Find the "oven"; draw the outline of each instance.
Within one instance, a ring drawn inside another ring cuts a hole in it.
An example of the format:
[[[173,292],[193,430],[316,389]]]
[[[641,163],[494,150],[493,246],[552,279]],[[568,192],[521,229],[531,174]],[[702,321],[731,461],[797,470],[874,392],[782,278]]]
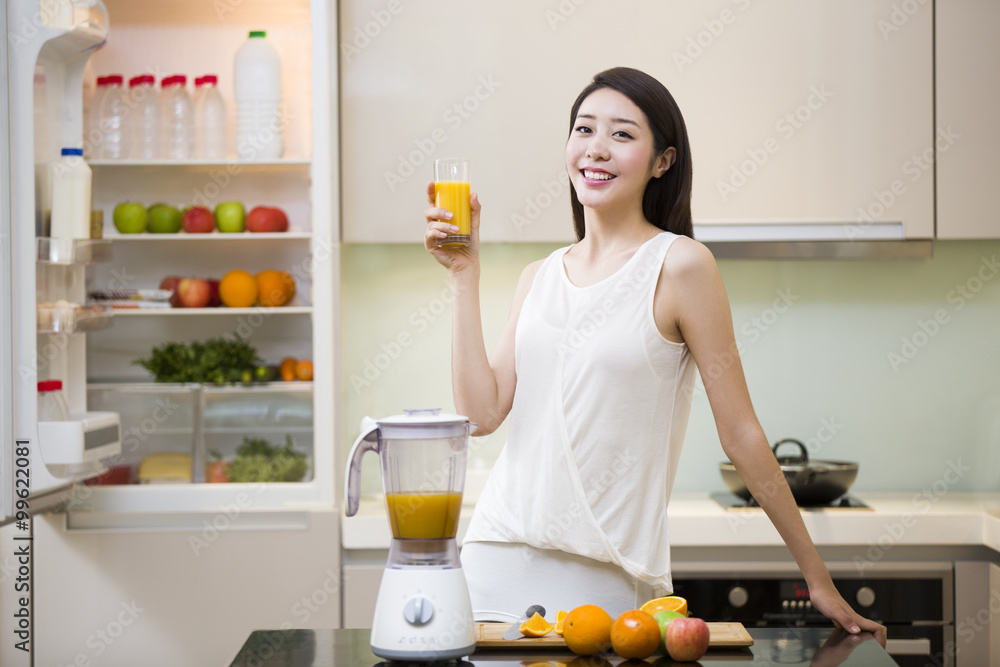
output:
[[[954,667],[954,571],[951,562],[930,562],[866,563],[863,572],[851,562],[827,562],[836,587],[858,613],[887,625],[888,630],[887,651],[901,667]],[[676,565],[673,576],[674,594],[685,597],[698,616],[713,621],[738,621],[749,627],[783,627],[830,626],[830,621],[812,607],[807,586],[794,563],[709,562]]]

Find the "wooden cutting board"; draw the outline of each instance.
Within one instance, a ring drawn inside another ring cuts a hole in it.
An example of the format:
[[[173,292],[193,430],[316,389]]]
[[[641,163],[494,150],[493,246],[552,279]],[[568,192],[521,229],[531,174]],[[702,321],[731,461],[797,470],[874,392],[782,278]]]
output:
[[[503,640],[502,635],[512,625],[505,623],[476,623],[477,648],[549,648],[554,649],[567,648],[562,637],[553,633],[539,638],[525,637],[515,640]],[[710,641],[709,646],[716,648],[727,648],[748,647],[753,645],[753,640],[743,625],[738,622],[709,622]]]

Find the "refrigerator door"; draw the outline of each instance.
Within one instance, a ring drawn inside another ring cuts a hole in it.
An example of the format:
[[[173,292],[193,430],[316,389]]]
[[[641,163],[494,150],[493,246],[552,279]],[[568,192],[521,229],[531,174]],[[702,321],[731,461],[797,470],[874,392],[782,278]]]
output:
[[[63,147],[82,146],[83,75],[88,59],[107,39],[106,13],[101,0],[41,2],[37,0],[13,0],[5,5],[4,58],[0,99],[3,105],[2,154],[6,159],[0,172],[4,195],[0,233],[0,385],[0,424],[4,449],[0,453],[0,523],[18,519],[16,512],[37,513],[63,503],[70,495],[73,482],[100,471],[100,460],[121,448],[115,415],[85,415],[85,343],[81,335],[56,328],[50,332],[38,325],[38,304],[45,287],[57,282],[67,285],[66,296],[83,291],[83,266],[60,252],[41,258],[39,236],[46,236],[48,200],[48,166]],[[60,437],[48,439],[59,455],[46,457],[39,431],[37,381],[47,379],[62,379],[72,416],[70,422],[53,422]],[[80,451],[74,456],[65,454],[67,432]]]

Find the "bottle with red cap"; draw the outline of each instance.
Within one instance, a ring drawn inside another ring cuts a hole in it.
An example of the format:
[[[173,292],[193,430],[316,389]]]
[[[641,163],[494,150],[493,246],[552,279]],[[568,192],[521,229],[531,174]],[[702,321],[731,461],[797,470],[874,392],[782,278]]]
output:
[[[126,126],[128,135],[129,155],[132,159],[149,160],[162,158],[161,143],[161,117],[160,102],[155,85],[155,77],[151,75],[140,75],[130,78],[129,83],[130,87],[128,101],[130,112]]]
[[[95,157],[103,159],[120,159],[127,156],[127,140],[124,125],[128,112],[127,100],[123,86],[124,79],[122,75],[110,75],[105,78],[106,91],[100,100],[98,108],[98,132],[96,136],[94,153]]]
[[[186,87],[187,77],[183,75],[175,75],[164,78],[161,82],[163,98],[163,127],[164,157],[173,160],[188,160],[194,158],[194,108]]]
[[[46,380],[37,383],[38,399],[38,412],[37,421],[68,421],[70,417],[68,406],[62,391],[62,380]]]
[[[195,120],[195,156],[200,159],[215,159],[222,160],[227,157],[227,121],[226,106],[217,87],[218,75],[208,74],[195,79],[196,90],[194,98]]]
[[[85,158],[94,159],[99,151],[101,111],[108,89],[108,76],[99,76],[96,80],[96,89],[88,108],[87,124],[84,145]]]

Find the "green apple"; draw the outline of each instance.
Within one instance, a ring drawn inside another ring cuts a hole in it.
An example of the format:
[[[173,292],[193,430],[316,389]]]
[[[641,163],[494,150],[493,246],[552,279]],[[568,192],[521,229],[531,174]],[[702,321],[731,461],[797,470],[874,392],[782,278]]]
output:
[[[181,230],[183,217],[181,211],[177,207],[161,203],[156,203],[148,209],[148,231],[151,233],[176,233]]]
[[[119,233],[125,234],[140,233],[146,231],[147,221],[147,212],[145,208],[141,203],[126,201],[116,205],[113,212],[113,220],[115,227]]]
[[[652,615],[657,622],[660,630],[660,644],[659,651],[665,655],[666,654],[665,637],[666,630],[671,621],[678,618],[685,618],[685,615],[677,611],[671,610],[661,610]]]
[[[239,233],[245,231],[246,211],[244,205],[240,202],[231,201],[233,202],[224,202],[217,205],[214,210],[214,216],[218,230],[224,233]]]

